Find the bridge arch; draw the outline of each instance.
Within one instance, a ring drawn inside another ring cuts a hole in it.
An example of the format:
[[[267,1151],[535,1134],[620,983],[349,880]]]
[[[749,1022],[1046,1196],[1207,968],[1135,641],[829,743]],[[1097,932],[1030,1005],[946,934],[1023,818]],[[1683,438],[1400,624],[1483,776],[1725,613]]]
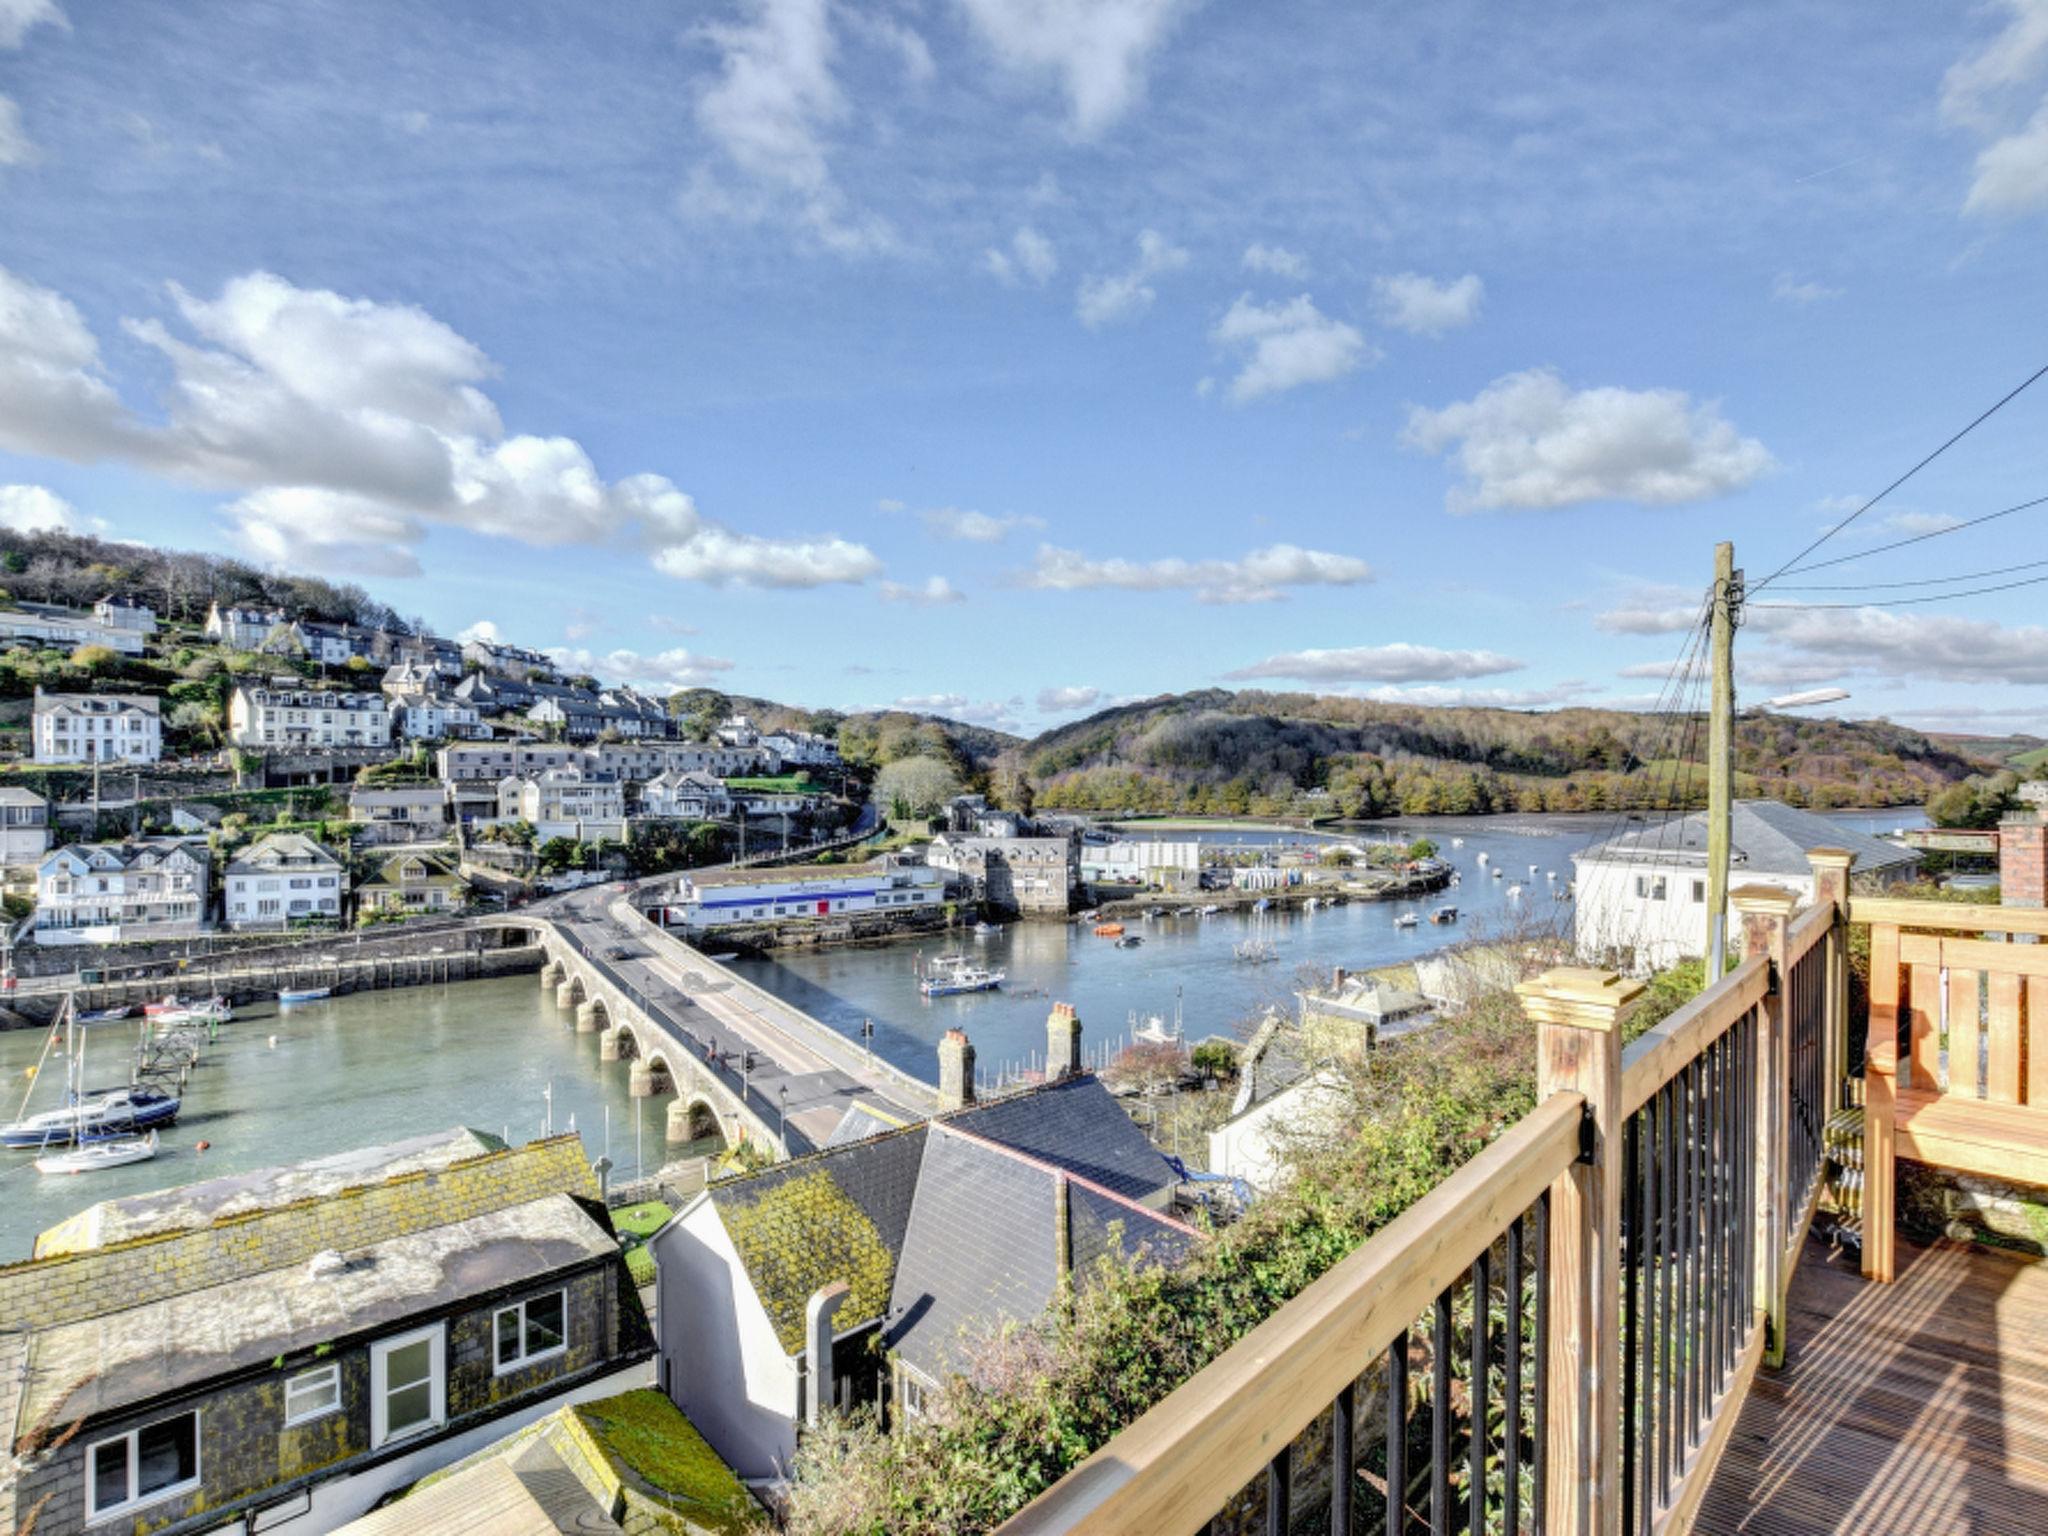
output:
[[[668,1138],[670,1142],[702,1147],[706,1152],[723,1150],[729,1145],[726,1124],[716,1105],[700,1093],[694,1093],[676,1102],[669,1110]]]
[[[635,1063],[631,1071],[630,1091],[634,1097],[673,1095],[677,1092],[678,1079],[663,1049],[657,1047]]]

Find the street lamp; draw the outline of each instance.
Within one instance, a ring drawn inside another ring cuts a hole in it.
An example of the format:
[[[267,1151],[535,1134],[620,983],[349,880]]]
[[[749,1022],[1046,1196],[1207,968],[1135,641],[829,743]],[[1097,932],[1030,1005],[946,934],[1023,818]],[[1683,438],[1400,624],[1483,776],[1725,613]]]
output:
[[[1849,691],[1841,688],[1829,687],[1797,692],[1772,698],[1765,701],[1764,707],[1770,709],[1787,709],[1809,707],[1838,702],[1850,698]]]
[[[786,1130],[788,1089],[786,1083],[778,1087],[779,1112],[778,1135],[785,1157],[788,1153]]]

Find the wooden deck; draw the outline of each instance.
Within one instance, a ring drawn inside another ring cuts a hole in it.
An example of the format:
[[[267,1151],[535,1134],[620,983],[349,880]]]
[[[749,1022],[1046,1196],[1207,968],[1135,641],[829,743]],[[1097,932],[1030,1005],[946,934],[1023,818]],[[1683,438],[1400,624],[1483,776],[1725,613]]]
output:
[[[2048,1531],[2048,1265],[1946,1243],[1923,1249],[1899,1240],[1897,1281],[1888,1287],[1863,1281],[1854,1252],[1840,1253],[1811,1237],[1791,1288],[1786,1365],[1758,1376],[1694,1528],[1707,1536],[2018,1536]]]

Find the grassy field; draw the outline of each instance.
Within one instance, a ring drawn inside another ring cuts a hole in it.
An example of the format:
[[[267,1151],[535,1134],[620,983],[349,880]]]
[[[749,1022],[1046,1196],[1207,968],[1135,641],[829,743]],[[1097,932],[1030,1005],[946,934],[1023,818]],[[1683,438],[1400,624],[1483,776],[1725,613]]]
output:
[[[611,1215],[614,1226],[625,1241],[625,1254],[628,1271],[636,1285],[644,1287],[655,1281],[655,1266],[651,1253],[645,1248],[645,1241],[667,1223],[673,1213],[664,1202],[649,1201],[613,1210]]]
[[[765,793],[811,793],[816,787],[806,773],[774,776],[729,778],[723,781],[729,789]]]

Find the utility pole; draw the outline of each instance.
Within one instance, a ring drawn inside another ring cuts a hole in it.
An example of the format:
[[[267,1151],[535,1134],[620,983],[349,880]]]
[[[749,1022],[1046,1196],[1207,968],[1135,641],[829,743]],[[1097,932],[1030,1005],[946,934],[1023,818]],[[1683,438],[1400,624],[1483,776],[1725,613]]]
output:
[[[1727,914],[1732,824],[1734,692],[1733,677],[1733,637],[1741,616],[1743,577],[1734,567],[1733,543],[1723,542],[1716,545],[1711,618],[1711,654],[1712,682],[1708,771],[1707,985],[1713,984],[1725,971]]]

